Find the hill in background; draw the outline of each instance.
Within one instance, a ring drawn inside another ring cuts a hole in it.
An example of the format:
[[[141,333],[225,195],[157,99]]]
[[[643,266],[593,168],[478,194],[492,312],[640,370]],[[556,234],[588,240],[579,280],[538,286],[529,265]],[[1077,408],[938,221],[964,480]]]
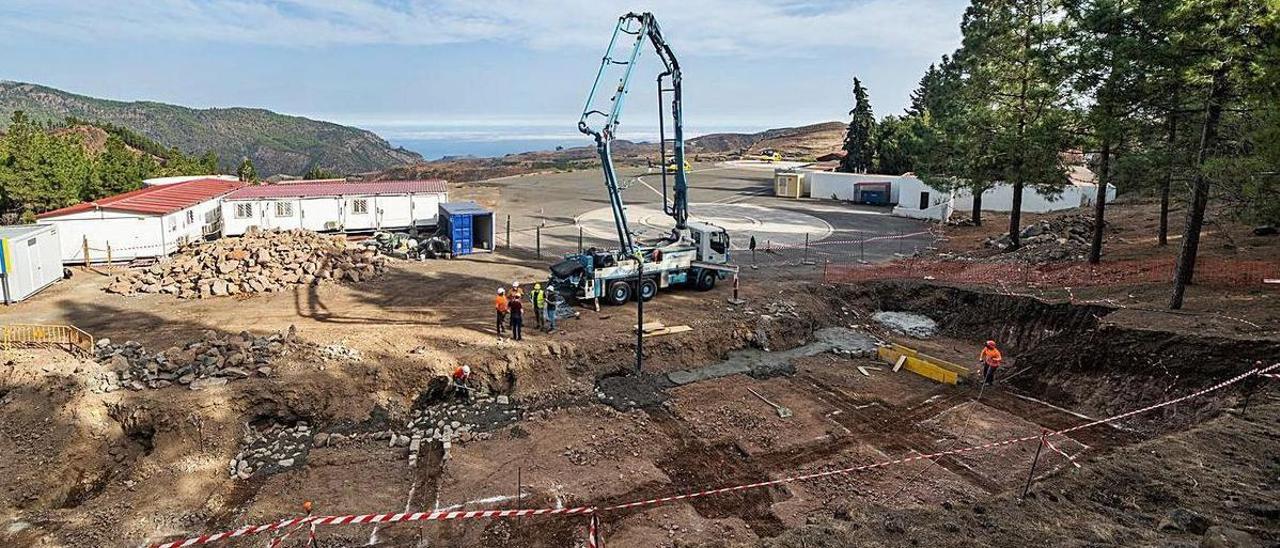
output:
[[[826,122],[798,127],[772,129],[756,133],[716,133],[688,139],[686,143],[687,157],[694,162],[720,161],[769,155],[777,151],[785,160],[814,161],[818,156],[841,150],[846,124],[839,122]],[[595,146],[582,146],[553,151],[542,151],[511,154],[495,158],[458,158],[419,162],[364,174],[366,179],[385,180],[426,178],[444,178],[454,182],[464,182],[543,171],[581,169],[594,169],[600,164]],[[639,166],[655,165],[659,162],[657,144],[617,140],[612,143],[613,158],[618,165]]]
[[[126,127],[167,147],[176,147],[189,155],[212,151],[218,155],[220,170],[233,173],[243,157],[251,158],[259,175],[289,174],[300,175],[316,167],[344,174],[379,170],[423,160],[417,153],[392,146],[374,133],[356,128],[253,108],[227,108],[197,109],[155,102],[124,102],[87,97],[40,85],[0,80],[0,130],[6,129],[13,111],[24,111],[32,121],[61,123],[68,118]]]

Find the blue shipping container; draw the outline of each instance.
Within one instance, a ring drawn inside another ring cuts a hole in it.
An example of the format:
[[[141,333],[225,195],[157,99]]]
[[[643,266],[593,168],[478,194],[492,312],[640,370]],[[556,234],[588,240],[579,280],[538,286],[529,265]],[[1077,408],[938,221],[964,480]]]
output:
[[[494,247],[495,226],[494,213],[473,202],[451,202],[439,204],[439,223],[444,232],[452,240],[452,251],[454,255],[465,255],[481,251],[492,251]]]

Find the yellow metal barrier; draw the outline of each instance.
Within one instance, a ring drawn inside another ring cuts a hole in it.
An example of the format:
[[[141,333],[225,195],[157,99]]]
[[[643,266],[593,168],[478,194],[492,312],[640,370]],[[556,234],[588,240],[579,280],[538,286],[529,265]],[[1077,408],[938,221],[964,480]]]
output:
[[[0,324],[0,348],[39,348],[56,347],[78,356],[88,357],[92,355],[95,341],[92,336],[76,327],[68,325]]]
[[[878,355],[887,362],[896,364],[901,357],[906,356],[902,367],[907,370],[938,382],[955,385],[958,381],[960,375],[966,374],[969,370],[963,366],[944,360],[920,353],[914,349],[896,344],[892,344],[888,346],[881,346],[878,350]]]

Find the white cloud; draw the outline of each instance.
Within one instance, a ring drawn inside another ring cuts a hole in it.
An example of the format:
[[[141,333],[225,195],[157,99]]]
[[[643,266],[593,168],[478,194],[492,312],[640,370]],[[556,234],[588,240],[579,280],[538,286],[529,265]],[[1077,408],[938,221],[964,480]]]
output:
[[[681,55],[805,55],[816,48],[843,47],[877,49],[932,57],[954,48],[959,42],[958,24],[964,0],[695,0],[650,0],[623,7],[622,3],[595,0],[155,0],[142,2],[111,0],[6,0],[0,11],[0,33],[15,37],[34,34],[66,40],[206,41],[296,47],[359,45],[429,45],[484,42],[511,43],[540,49],[601,48],[612,23],[627,9],[656,12],[666,34],[680,45]]]

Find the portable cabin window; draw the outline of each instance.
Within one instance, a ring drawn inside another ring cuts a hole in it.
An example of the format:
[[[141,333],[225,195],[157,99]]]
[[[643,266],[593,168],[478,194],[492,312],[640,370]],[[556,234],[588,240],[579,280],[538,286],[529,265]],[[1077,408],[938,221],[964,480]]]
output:
[[[368,199],[356,199],[351,202],[351,208],[352,214],[368,214]]]
[[[923,210],[929,208],[930,192],[921,192],[920,195],[919,209]]]
[[[253,203],[237,203],[235,206],[235,217],[238,219],[245,219],[252,218],[253,214]]]
[[[173,231],[177,229],[177,218],[175,217],[169,217],[169,231]]]
[[[192,224],[195,222],[194,211],[189,209],[186,213],[186,224]]]
[[[275,202],[275,217],[293,217],[294,213],[293,203],[281,201],[279,202]]]

